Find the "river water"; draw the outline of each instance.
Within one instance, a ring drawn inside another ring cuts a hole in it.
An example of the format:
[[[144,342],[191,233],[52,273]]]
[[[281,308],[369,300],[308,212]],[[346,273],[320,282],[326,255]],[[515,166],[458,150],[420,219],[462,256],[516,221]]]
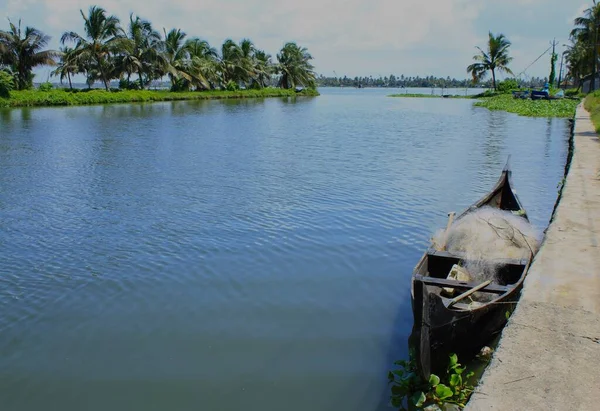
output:
[[[61,108],[0,110],[0,400],[2,410],[261,410],[333,410],[356,411],[388,409],[387,371],[395,360],[405,358],[412,323],[409,278],[434,229],[445,225],[448,210],[459,211],[476,200],[495,183],[508,155],[512,154],[513,182],[535,225],[545,227],[551,214],[567,155],[570,126],[567,120],[527,118],[473,107],[470,100],[388,98],[389,89],[323,89],[319,98],[189,102]]]

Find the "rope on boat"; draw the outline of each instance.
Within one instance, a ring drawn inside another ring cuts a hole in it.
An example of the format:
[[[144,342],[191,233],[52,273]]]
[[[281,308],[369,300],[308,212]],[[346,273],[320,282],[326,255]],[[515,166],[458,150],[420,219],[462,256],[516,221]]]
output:
[[[515,247],[520,247],[520,244],[516,240],[515,230],[520,234],[524,242],[530,250],[531,254],[535,254],[535,253],[525,235],[522,231],[515,227],[510,224],[506,219],[500,217],[496,217],[505,222],[507,226],[503,227],[498,225],[494,225],[491,220],[486,220],[479,216],[478,217],[479,219],[487,223],[494,231],[498,237],[506,241],[510,241]],[[511,234],[505,237],[499,233],[502,231],[508,231],[510,228]]]

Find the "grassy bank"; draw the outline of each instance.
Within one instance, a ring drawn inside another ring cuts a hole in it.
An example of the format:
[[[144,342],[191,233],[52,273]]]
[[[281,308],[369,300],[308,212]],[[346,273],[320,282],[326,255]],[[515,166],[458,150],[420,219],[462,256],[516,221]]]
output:
[[[541,100],[521,99],[516,99],[510,94],[501,94],[490,97],[486,97],[475,103],[475,106],[484,107],[493,110],[500,110],[518,114],[523,116],[536,117],[555,117],[572,118],[575,113],[575,109],[581,100],[575,99]]]
[[[585,109],[589,111],[591,116],[591,119],[597,132],[600,133],[600,91],[595,91],[587,96],[584,101],[584,105]]]
[[[267,88],[258,90],[220,91],[186,92],[155,91],[149,90],[121,90],[117,91],[93,90],[82,90],[72,91],[61,89],[46,91],[35,90],[17,91],[12,91],[9,98],[0,98],[0,107],[61,106],[106,104],[119,103],[148,102],[190,100],[221,99],[252,98],[304,96],[316,96],[320,94],[315,90],[308,90],[298,93],[291,89]]]

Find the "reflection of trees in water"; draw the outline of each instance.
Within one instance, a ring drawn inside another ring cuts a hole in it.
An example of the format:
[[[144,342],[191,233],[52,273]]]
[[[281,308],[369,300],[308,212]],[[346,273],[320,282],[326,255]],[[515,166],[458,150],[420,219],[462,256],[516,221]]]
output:
[[[505,141],[507,126],[507,113],[496,111],[489,111],[487,118],[487,131],[483,137],[482,135],[483,153],[483,167],[487,169],[496,169],[499,167],[504,165],[505,158],[504,157],[503,150],[505,147]]]
[[[545,159],[550,157],[550,152],[552,140],[552,131],[554,123],[553,118],[547,118],[546,121],[545,146],[544,144],[544,155]]]
[[[16,110],[12,109],[0,109],[0,128],[4,131],[11,125],[12,121],[12,113]],[[0,136],[4,135],[5,133],[3,132]],[[8,135],[8,133],[5,134]]]
[[[102,118],[125,118],[129,117],[140,118],[145,118],[161,114],[167,113],[168,107],[165,103],[129,103],[127,104],[103,105],[101,110],[98,112]]]

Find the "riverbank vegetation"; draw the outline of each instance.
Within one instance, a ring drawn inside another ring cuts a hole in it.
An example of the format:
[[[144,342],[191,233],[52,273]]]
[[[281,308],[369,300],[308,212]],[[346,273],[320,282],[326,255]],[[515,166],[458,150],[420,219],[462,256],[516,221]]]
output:
[[[463,409],[474,389],[471,380],[474,376],[474,372],[467,372],[467,368],[461,365],[456,354],[451,353],[445,375],[441,376],[431,374],[428,380],[423,380],[419,375],[412,352],[408,361],[398,361],[394,363],[398,368],[388,373],[388,380],[391,386],[391,394],[390,401],[393,407],[402,410],[422,409],[428,406],[443,407],[452,404]]]
[[[31,90],[13,91],[8,99],[0,99],[0,107],[62,106],[104,104],[138,102],[147,102],[195,100],[256,98],[279,97],[314,96],[319,95],[315,89],[308,89],[298,92],[292,89],[285,89],[268,87],[263,89],[251,90],[238,90],[234,91],[222,90],[212,90],[200,92],[173,92],[166,90],[116,90],[108,91],[99,89],[85,90],[51,89],[46,91],[38,90]]]
[[[595,92],[588,94],[584,101],[584,105],[585,109],[589,112],[596,131],[598,133],[600,133],[600,91],[595,91]]]
[[[36,104],[43,101],[50,103],[83,104],[90,100],[106,102],[117,100],[141,101],[148,98],[172,99],[205,98],[190,94],[175,95],[156,92],[135,93],[134,90],[145,91],[165,78],[169,81],[171,92],[212,92],[211,97],[290,95],[273,91],[272,86],[288,91],[298,88],[315,89],[316,83],[312,57],[307,49],[292,42],[286,43],[276,56],[276,63],[270,54],[260,49],[248,38],[238,42],[228,39],[217,49],[199,37],[190,37],[179,28],[158,32],[149,21],[131,14],[126,26],[122,26],[119,19],[97,6],[92,6],[87,13],[80,11],[83,21],[83,32],[65,31],[61,38],[63,46],[60,50],[45,50],[50,38],[37,29],[10,22],[8,31],[0,31],[0,93],[0,97],[11,100],[2,105]],[[108,94],[116,81],[120,88],[131,92],[121,92],[115,98],[100,93],[82,94],[53,91],[47,94],[15,93],[11,90],[21,91],[33,88],[33,68],[45,65],[56,66],[52,74],[73,89],[73,77],[84,77],[88,88],[100,83]]]
[[[579,99],[567,99],[567,98],[552,100],[541,99],[537,100],[515,98],[510,94],[499,94],[489,97],[478,97],[481,99],[473,105],[480,107],[484,107],[490,110],[500,110],[518,114],[523,116],[536,117],[554,117],[571,118],[575,115],[575,110],[580,101]]]

